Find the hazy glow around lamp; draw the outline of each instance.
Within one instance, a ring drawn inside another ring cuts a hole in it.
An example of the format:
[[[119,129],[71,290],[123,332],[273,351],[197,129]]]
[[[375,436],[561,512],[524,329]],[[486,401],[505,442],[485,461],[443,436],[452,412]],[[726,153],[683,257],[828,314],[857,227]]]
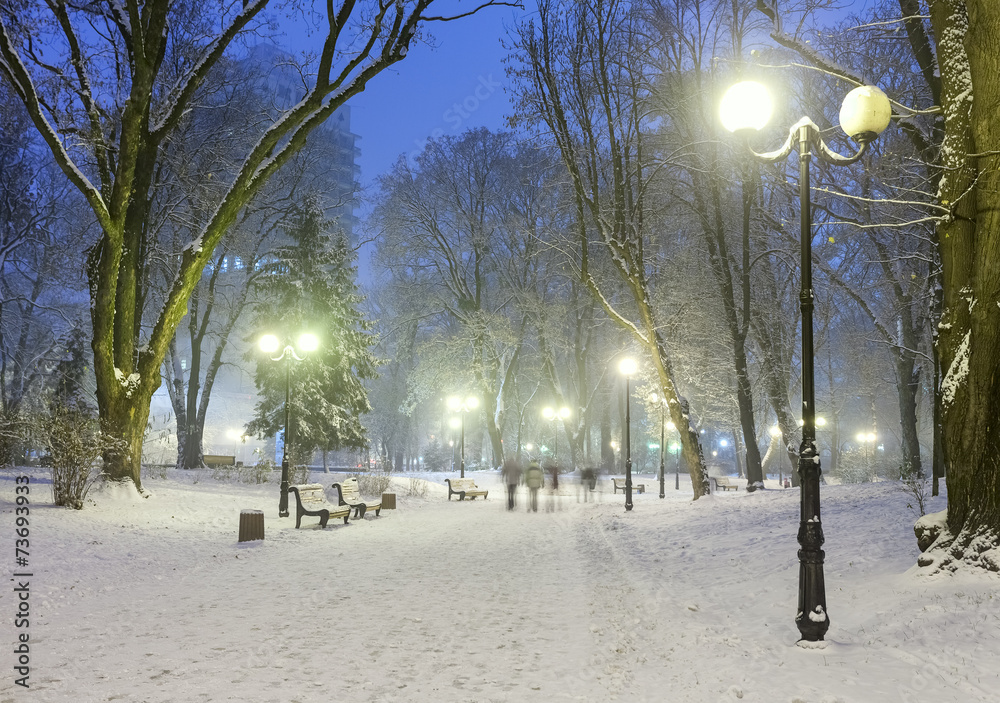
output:
[[[731,86],[724,95],[720,103],[720,118],[724,128],[731,132],[738,132],[746,130],[760,131],[767,124],[773,114],[773,104],[769,93],[765,86],[755,81],[742,81]]]
[[[280,346],[280,342],[277,336],[273,334],[264,334],[258,341],[259,348],[266,353],[270,354],[276,352]]]
[[[298,346],[301,351],[306,352],[312,352],[319,348],[319,341],[316,335],[307,332],[300,335],[298,342]]]

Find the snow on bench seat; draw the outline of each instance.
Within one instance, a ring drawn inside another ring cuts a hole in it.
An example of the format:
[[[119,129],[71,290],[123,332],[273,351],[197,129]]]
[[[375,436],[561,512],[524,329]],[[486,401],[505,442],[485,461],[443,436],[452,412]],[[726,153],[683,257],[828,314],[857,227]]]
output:
[[[472,501],[478,496],[482,496],[486,498],[488,494],[488,490],[479,489],[471,478],[461,478],[457,479],[445,479],[449,487],[448,500],[450,501],[452,494],[459,495],[459,500],[463,500],[468,496]]]
[[[731,490],[738,490],[739,486],[728,478],[724,477],[715,477],[715,481],[717,489],[721,488],[725,491]]]
[[[351,506],[333,506],[326,501],[325,490],[321,484],[303,484],[289,487],[289,491],[294,493],[296,500],[296,529],[300,528],[302,516],[318,516],[320,520],[320,527],[325,528],[330,517],[338,518],[342,516],[346,525],[351,511]]]
[[[366,512],[374,509],[376,517],[378,516],[382,506],[380,501],[365,501],[361,499],[358,479],[355,477],[350,477],[339,483],[334,483],[333,486],[337,489],[340,506],[347,506],[355,510],[354,518],[363,518]]]
[[[612,478],[614,490],[614,494],[620,490],[625,491],[626,478]],[[638,493],[645,493],[645,484],[641,483],[633,483],[632,489]]]

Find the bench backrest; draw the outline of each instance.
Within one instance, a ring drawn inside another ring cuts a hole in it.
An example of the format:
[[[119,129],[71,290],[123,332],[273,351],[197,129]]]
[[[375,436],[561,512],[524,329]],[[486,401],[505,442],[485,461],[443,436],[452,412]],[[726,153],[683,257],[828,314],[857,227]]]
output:
[[[458,479],[451,479],[449,480],[452,491],[458,491],[475,490],[476,486],[473,479],[469,478],[460,478]]]
[[[349,477],[340,483],[341,496],[344,501],[348,503],[355,503],[361,500],[359,485],[359,480],[355,477]]]
[[[320,484],[307,484],[295,486],[296,492],[303,507],[309,508],[311,506],[326,506],[326,497],[324,487]]]
[[[728,478],[722,477],[716,477],[716,481],[717,485],[728,486],[733,485]]]
[[[613,481],[615,486],[624,488],[625,486],[626,479],[622,478],[612,478]]]

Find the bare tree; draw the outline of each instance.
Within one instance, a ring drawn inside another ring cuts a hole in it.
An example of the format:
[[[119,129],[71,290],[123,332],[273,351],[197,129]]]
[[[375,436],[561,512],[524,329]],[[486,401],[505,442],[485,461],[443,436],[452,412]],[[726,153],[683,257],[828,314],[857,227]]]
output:
[[[601,2],[575,5],[541,1],[538,19],[520,26],[515,39],[518,65],[515,72],[520,84],[520,117],[539,127],[556,142],[565,164],[575,201],[575,225],[577,229],[577,264],[580,278],[614,321],[621,325],[650,356],[671,417],[680,432],[684,457],[691,475],[695,499],[708,492],[708,481],[697,431],[693,428],[686,401],[679,394],[658,311],[651,303],[646,242],[651,233],[646,218],[647,157],[642,131],[644,118],[641,35],[637,10],[620,2]],[[591,267],[592,248],[608,257],[627,292],[628,305],[616,304],[606,282],[598,281]]]

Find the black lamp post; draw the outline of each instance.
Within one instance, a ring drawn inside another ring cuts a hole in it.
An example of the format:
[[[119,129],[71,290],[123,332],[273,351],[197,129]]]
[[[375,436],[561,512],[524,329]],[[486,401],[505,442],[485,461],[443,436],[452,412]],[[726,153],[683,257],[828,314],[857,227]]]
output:
[[[675,490],[679,490],[679,446],[676,442],[671,445],[671,451],[674,456],[675,470]]]
[[[822,139],[820,129],[806,116],[791,127],[785,144],[776,151],[761,154],[750,150],[758,159],[768,162],[783,161],[798,146],[799,168],[801,283],[800,298],[802,326],[802,411],[803,429],[798,468],[801,488],[800,521],[798,533],[800,567],[799,572],[798,607],[795,620],[803,641],[822,641],[829,627],[823,568],[825,554],[821,548],[825,542],[820,517],[820,459],[816,444],[813,326],[813,302],[811,250],[810,162],[814,146],[820,159],[835,165],[847,165],[858,161],[865,153],[869,144],[887,127],[891,116],[891,107],[885,94],[876,87],[862,86],[850,92],[841,106],[840,121],[845,133],[860,145],[855,155],[845,157],[829,149]],[[729,131],[748,133],[762,128],[770,118],[771,104],[765,88],[757,82],[745,81],[732,86],[722,99],[721,114],[723,124]]]
[[[290,432],[290,366],[292,359],[300,361],[305,359],[298,355],[296,348],[291,344],[285,344],[281,354],[277,357],[271,356],[282,346],[278,337],[272,334],[265,334],[258,341],[259,348],[267,354],[274,361],[285,361],[284,437],[279,502],[279,517],[289,517],[288,502],[289,476],[289,461],[292,438]],[[310,333],[304,333],[298,339],[298,349],[305,353],[315,351],[319,345],[318,337]]]
[[[560,420],[564,421],[569,417],[571,410],[567,407],[563,406],[557,410],[551,407],[547,407],[543,408],[542,413],[543,417],[553,423],[553,447],[552,452],[553,460],[558,462],[558,439],[559,429],[555,421]]]
[[[631,375],[635,373],[637,368],[634,359],[625,359],[620,362],[619,369],[625,378],[625,408],[626,412],[624,438],[626,480],[625,487],[625,511],[631,511],[633,507],[632,494],[632,465],[630,441],[630,397],[629,380]]]
[[[460,413],[460,477],[465,478],[465,461],[464,444],[465,430],[464,432],[465,418],[467,412],[478,407],[479,401],[473,395],[463,399],[456,396],[448,397],[448,407],[454,412]]]

